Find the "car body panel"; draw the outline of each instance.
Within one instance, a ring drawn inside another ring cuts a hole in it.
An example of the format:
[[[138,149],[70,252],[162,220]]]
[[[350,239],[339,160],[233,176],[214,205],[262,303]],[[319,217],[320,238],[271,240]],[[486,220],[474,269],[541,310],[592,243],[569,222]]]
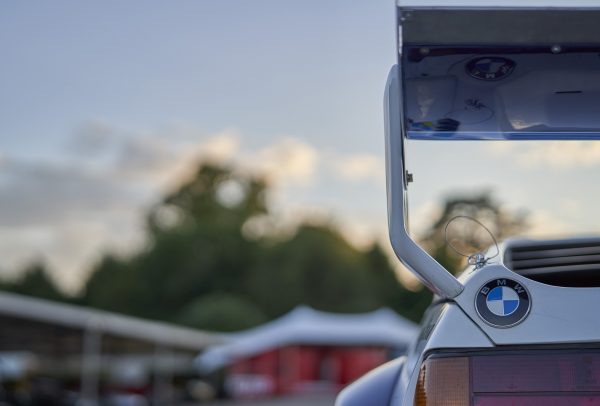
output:
[[[493,344],[483,332],[455,303],[445,302],[437,305],[428,311],[421,335],[410,350],[405,368],[401,372],[396,389],[389,405],[412,404],[421,363],[428,353],[435,350],[466,349],[487,349],[494,348]]]
[[[388,405],[396,386],[398,377],[406,362],[406,357],[399,357],[380,366],[359,379],[344,389],[339,395],[336,400],[335,406],[352,406],[375,405]]]
[[[600,288],[573,288],[547,285],[526,278],[499,265],[489,265],[469,274],[464,282],[465,290],[454,300],[461,308],[496,345],[571,343],[600,342],[600,312],[595,310],[600,302]],[[520,283],[530,292],[531,308],[529,315],[519,324],[510,328],[500,328],[489,325],[477,314],[475,307],[475,298],[478,292],[486,282],[500,278],[505,278],[514,280]]]
[[[471,266],[457,279],[412,239],[407,228],[407,187],[412,178],[406,170],[404,156],[404,140],[406,136],[405,109],[407,89],[402,65],[394,65],[388,77],[384,101],[386,149],[386,166],[389,232],[393,249],[397,256],[436,296],[424,319],[420,335],[408,351],[406,358],[389,364],[358,381],[343,392],[336,404],[343,406],[366,404],[373,406],[386,405],[413,405],[420,367],[429,354],[448,351],[466,353],[473,351],[498,351],[515,348],[537,349],[549,347],[600,347],[600,312],[596,310],[600,301],[600,287],[568,287],[551,285],[532,280],[509,269],[503,261],[504,254],[511,244],[526,244],[528,240],[510,241],[502,245],[497,258]],[[600,15],[600,3],[593,1],[566,2],[562,1],[489,2],[470,0],[447,3],[406,1],[398,1],[398,47],[399,63],[403,61],[403,41],[412,46],[424,46],[411,50],[427,55],[439,40],[443,43],[446,39],[443,31],[423,29],[426,25],[420,26],[416,10],[429,7],[444,18],[457,18],[463,23],[465,15],[460,15],[462,9],[472,13],[515,7],[517,15],[525,7],[534,8],[537,14],[524,11],[546,23],[544,29],[526,30],[530,34],[497,28],[491,37],[514,44],[536,45],[530,41],[545,33],[556,33],[570,45],[581,35],[585,43],[600,47],[597,33],[599,29],[595,21],[590,22],[589,10]],[[516,283],[513,294],[524,295],[521,288],[525,289],[526,295],[518,305],[527,304],[526,311],[517,318],[509,313],[490,313],[487,292],[482,289],[491,281],[505,287],[507,279]],[[549,24],[564,11],[569,12],[575,11],[587,25],[583,29],[574,22],[563,24],[565,30],[555,30],[555,24]],[[481,20],[477,24],[463,25],[466,35],[470,35],[475,43],[482,42],[488,28]],[[410,35],[422,32],[435,39],[425,44],[410,44]],[[546,134],[539,139],[588,139],[585,133],[579,138],[569,135],[572,131],[569,126],[562,135],[554,136]],[[403,39],[403,24],[413,24],[412,31]],[[521,27],[527,27],[530,23],[524,14],[519,16]],[[481,314],[488,314],[486,322],[477,310],[476,301],[478,295]],[[552,244],[573,243],[574,239],[553,241]],[[441,15],[447,7],[454,7],[453,13]],[[513,14],[499,13],[500,18],[509,19]],[[395,383],[390,396],[390,380],[393,376]],[[600,131],[596,131],[591,139],[600,139]],[[438,130],[452,134],[455,130]],[[423,77],[432,77],[426,71]],[[559,45],[556,54],[563,50]]]

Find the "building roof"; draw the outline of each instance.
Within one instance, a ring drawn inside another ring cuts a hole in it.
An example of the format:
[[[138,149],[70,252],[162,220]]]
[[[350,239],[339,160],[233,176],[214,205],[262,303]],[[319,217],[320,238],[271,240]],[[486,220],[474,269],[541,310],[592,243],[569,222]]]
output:
[[[230,364],[237,359],[250,357],[272,349],[293,345],[375,346],[383,346],[393,348],[406,348],[416,337],[418,333],[418,327],[389,309],[385,308],[369,313],[355,314],[337,314],[318,311],[308,307],[300,306],[280,318],[255,328],[243,332],[230,335],[230,341],[224,344],[210,348],[196,359],[196,365],[202,372],[208,372]]]
[[[59,303],[6,292],[0,292],[0,315],[9,317],[34,321],[81,331],[94,330],[103,334],[136,340],[169,347],[194,351],[198,351],[223,341],[224,337],[220,335],[188,328],[181,327],[161,322],[153,321],[72,305]]]

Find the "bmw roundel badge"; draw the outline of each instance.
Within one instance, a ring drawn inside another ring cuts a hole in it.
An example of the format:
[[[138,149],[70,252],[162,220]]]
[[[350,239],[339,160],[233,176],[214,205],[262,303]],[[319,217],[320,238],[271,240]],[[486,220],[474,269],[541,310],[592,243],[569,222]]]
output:
[[[521,322],[528,315],[531,304],[530,295],[524,286],[513,280],[504,278],[500,278],[488,282],[480,288],[476,296],[475,304],[476,310],[480,317],[487,323],[493,326],[502,328],[511,327]]]
[[[467,63],[466,68],[468,74],[477,79],[491,81],[500,80],[510,75],[514,71],[516,64],[513,60],[502,57],[482,57],[473,59]]]

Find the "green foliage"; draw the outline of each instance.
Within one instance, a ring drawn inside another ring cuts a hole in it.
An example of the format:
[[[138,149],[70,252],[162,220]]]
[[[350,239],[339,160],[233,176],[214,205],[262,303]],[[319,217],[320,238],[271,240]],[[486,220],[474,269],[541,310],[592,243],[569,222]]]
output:
[[[148,217],[148,247],[131,258],[121,261],[108,257],[93,271],[86,285],[83,300],[87,305],[149,318],[171,320],[187,305],[197,298],[219,291],[230,292],[241,291],[239,284],[257,252],[257,244],[243,237],[241,229],[246,219],[264,212],[264,187],[260,181],[233,173],[225,168],[204,164],[193,179],[165,198],[163,202],[152,210]],[[236,202],[228,201],[221,197],[221,187],[235,184],[244,192]]]
[[[182,309],[176,320],[181,324],[191,327],[199,328],[217,331],[232,331],[249,328],[266,322],[268,319],[258,307],[251,302],[238,295],[223,293],[216,293],[203,296],[193,300]]]
[[[348,243],[336,229],[325,224],[302,224],[291,237],[283,238],[272,232],[270,237],[250,238],[244,231],[245,225],[261,216],[268,216],[266,200],[268,185],[261,179],[217,165],[207,164],[200,166],[194,177],[169,194],[149,212],[147,219],[147,247],[128,258],[119,258],[107,253],[90,274],[76,303],[116,312],[178,323],[197,328],[221,331],[230,331],[248,328],[285,314],[298,305],[305,304],[321,310],[335,312],[365,312],[387,305],[409,319],[418,321],[431,300],[431,294],[424,289],[414,293],[400,284],[387,256],[377,243],[364,252]],[[448,220],[457,214],[470,215],[488,224],[499,238],[523,226],[523,218],[502,211],[487,193],[479,196],[458,196],[447,200],[442,214],[424,237],[424,242],[434,257],[451,270],[459,270],[461,258],[449,252],[444,239],[444,227]],[[4,288],[20,293],[55,300],[65,300],[40,264],[29,269],[21,280]],[[477,242],[475,236],[463,230],[471,243]]]
[[[326,225],[304,224],[289,238],[249,238],[242,231],[246,222],[268,213],[266,202],[267,186],[264,181],[219,166],[202,165],[195,177],[167,196],[148,216],[149,247],[129,259],[121,260],[107,255],[91,274],[81,299],[86,305],[139,316],[176,322],[200,328],[226,331],[250,327],[282,315],[302,303],[324,311],[345,312],[360,312],[373,310],[382,306],[390,306],[416,321],[420,316],[423,293],[409,292],[399,284],[386,256],[377,245],[367,254],[349,244],[335,229]]]
[[[374,279],[366,261],[364,254],[351,246],[334,230],[324,226],[302,225],[291,239],[279,243],[267,249],[254,266],[252,272],[247,275],[246,282],[249,294],[265,311],[269,317],[276,317],[286,313],[299,304],[305,304],[324,311],[341,312],[355,312],[373,310],[382,305],[374,291]]]
[[[375,291],[383,304],[411,320],[418,322],[421,318],[426,309],[431,303],[432,299],[432,295],[430,291],[420,286],[416,292],[407,289],[400,284],[394,271],[390,266],[388,257],[383,251],[379,245],[374,245],[366,253],[369,268],[374,274],[374,279],[376,284]]]
[[[428,252],[447,269],[454,273],[458,273],[463,270],[466,264],[464,258],[452,250],[446,239],[446,225],[457,216],[465,216],[475,219],[485,226],[498,241],[510,236],[517,235],[527,228],[527,214],[523,212],[511,212],[505,209],[493,198],[489,192],[485,191],[477,194],[466,194],[451,196],[445,199],[442,212],[422,238],[421,242]],[[464,219],[457,219],[448,229],[448,236],[450,243],[462,253],[471,254],[484,250],[493,245],[493,240],[485,230],[475,222]]]
[[[12,283],[8,282],[4,282],[4,290],[20,294],[24,294],[44,299],[58,301],[64,301],[66,298],[57,287],[49,274],[43,264],[39,263],[35,263],[27,268],[25,270],[20,278]]]

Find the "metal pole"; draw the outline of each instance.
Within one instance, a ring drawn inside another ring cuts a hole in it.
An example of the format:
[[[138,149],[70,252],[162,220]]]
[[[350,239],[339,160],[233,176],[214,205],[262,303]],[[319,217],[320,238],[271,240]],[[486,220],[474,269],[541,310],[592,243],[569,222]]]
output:
[[[163,346],[165,345],[156,344],[154,354],[153,401],[154,405],[168,405],[173,403],[173,389],[172,385],[173,367],[172,353],[169,347]]]
[[[99,322],[91,321],[87,326],[83,333],[83,343],[81,365],[81,404],[84,406],[98,406],[99,378],[99,374],[101,367],[101,357],[102,335]]]

